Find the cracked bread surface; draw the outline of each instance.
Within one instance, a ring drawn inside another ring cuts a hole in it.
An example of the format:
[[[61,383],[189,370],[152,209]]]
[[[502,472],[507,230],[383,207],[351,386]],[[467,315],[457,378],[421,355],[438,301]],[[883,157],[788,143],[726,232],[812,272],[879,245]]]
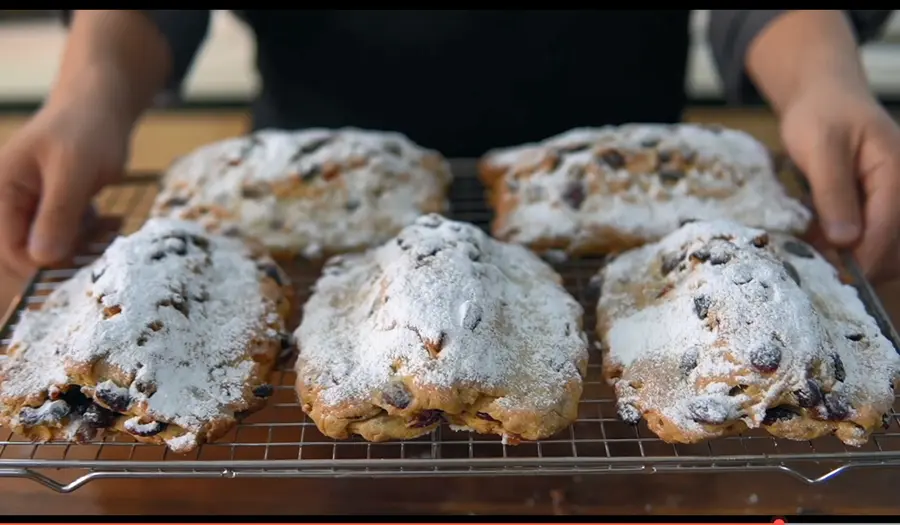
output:
[[[676,230],[685,220],[729,220],[769,230],[798,234],[806,230],[812,214],[800,203],[787,195],[778,179],[768,150],[745,132],[717,127],[688,124],[671,125],[631,124],[596,128],[577,128],[538,143],[488,152],[480,162],[480,175],[488,189],[490,202],[496,213],[491,232],[499,239],[527,245],[537,251],[559,251],[575,255],[596,254],[619,251],[655,241]]]
[[[786,234],[773,234],[728,222],[691,222],[659,242],[621,254],[600,272],[601,294],[597,307],[598,321],[597,332],[603,346],[604,376],[614,386],[620,418],[633,424],[644,418],[650,429],[667,442],[691,443],[761,427],[778,437],[807,441],[831,433],[847,445],[860,446],[882,425],[893,404],[900,357],[862,304],[854,287],[841,283],[837,270],[810,246]]]
[[[402,134],[352,128],[330,129],[313,128],[300,131],[263,130],[248,136],[225,140],[202,147],[175,162],[164,176],[163,187],[153,206],[152,215],[199,221],[214,231],[230,234],[237,233],[259,240],[277,256],[301,255],[315,260],[332,254],[356,251],[380,244],[396,234],[418,216],[429,212],[445,212],[448,206],[446,192],[452,178],[448,164],[438,152],[419,147]]]
[[[184,452],[224,434],[240,417],[261,407],[272,389],[264,382],[283,344],[290,292],[283,274],[260,247],[235,239],[209,234],[196,223],[151,218],[137,233],[115,239],[102,256],[55,289],[39,310],[25,311],[13,334],[6,358],[0,364],[0,424],[35,440],[90,440],[109,430],[119,430],[141,441],[164,444],[176,452]]]
[[[299,349],[296,386],[303,408],[325,435],[342,440],[355,433],[370,441],[413,438],[428,433],[444,421],[477,432],[501,435],[511,440],[544,438],[566,427],[575,419],[587,362],[587,340],[582,328],[582,308],[560,285],[561,279],[549,266],[523,247],[495,241],[475,226],[432,215],[423,216],[388,243],[364,253],[331,258],[305,307],[302,324],[294,334]]]

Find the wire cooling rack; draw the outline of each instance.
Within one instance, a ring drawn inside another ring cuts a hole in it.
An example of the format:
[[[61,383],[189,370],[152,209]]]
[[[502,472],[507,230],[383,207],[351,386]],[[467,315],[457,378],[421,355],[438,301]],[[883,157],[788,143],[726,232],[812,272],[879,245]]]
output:
[[[285,363],[270,379],[276,390],[265,409],[240,422],[227,436],[186,455],[172,453],[162,446],[140,444],[125,435],[107,436],[104,440],[85,444],[51,443],[35,445],[0,428],[0,477],[26,477],[59,492],[70,492],[97,478],[162,478],[484,476],[727,471],[782,471],[810,484],[825,482],[847,469],[900,464],[900,424],[897,411],[892,411],[889,428],[873,436],[869,443],[857,449],[846,447],[833,437],[803,442],[776,439],[760,429],[698,445],[673,445],[662,442],[642,424],[634,428],[617,420],[613,393],[600,377],[599,356],[593,350],[576,423],[549,439],[507,447],[497,437],[455,432],[444,426],[427,436],[404,442],[368,443],[358,439],[337,442],[322,435],[302,412],[294,394],[292,363]],[[66,267],[41,271],[7,315],[0,333],[0,348],[5,347],[22,309],[37,308],[58,284],[73,275],[76,269],[97,258],[120,231],[133,232],[145,218],[157,189],[154,176],[137,176],[107,191],[100,199],[101,213],[123,216],[124,220],[101,220],[77,257]],[[491,215],[483,200],[483,189],[474,174],[474,162],[454,162],[455,182],[452,191],[453,217],[487,227]],[[594,302],[586,285],[602,263],[597,258],[555,264],[570,292],[583,303],[588,332],[595,325]],[[858,268],[848,259],[846,269],[885,332],[897,346],[898,338],[871,288],[860,278]],[[293,278],[301,305],[319,273],[308,264],[284,265]]]

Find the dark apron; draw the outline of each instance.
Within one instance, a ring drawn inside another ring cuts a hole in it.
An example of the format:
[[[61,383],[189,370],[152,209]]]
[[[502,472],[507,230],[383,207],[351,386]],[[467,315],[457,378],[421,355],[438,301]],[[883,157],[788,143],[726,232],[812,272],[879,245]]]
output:
[[[689,11],[269,11],[241,11],[237,13],[257,32],[259,70],[263,80],[262,92],[254,105],[254,128],[355,127],[401,131],[417,142],[454,157],[479,155],[490,148],[538,140],[574,127],[635,122],[678,122],[686,99],[684,86],[689,37]]]

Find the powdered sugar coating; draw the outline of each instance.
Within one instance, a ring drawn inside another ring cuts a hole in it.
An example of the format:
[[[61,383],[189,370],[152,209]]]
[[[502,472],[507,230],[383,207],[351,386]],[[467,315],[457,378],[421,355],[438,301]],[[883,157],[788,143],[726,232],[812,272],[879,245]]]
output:
[[[378,392],[387,390],[399,377],[412,378],[409,386],[417,398],[440,399],[446,393],[476,390],[474,395],[495,398],[491,406],[500,411],[536,413],[538,418],[571,403],[573,383],[580,395],[581,374],[587,359],[587,340],[581,329],[582,308],[566,293],[553,269],[523,248],[492,240],[476,227],[429,214],[403,230],[396,239],[366,253],[332,259],[305,306],[303,321],[295,333],[300,351],[297,363],[298,380],[304,388],[317,393],[314,402],[335,410],[345,405],[379,405]],[[429,405],[416,408],[450,410],[446,405]]]
[[[633,246],[658,239],[677,229],[683,221],[725,219],[773,231],[796,233],[805,231],[811,216],[809,211],[785,193],[778,181],[767,149],[746,132],[687,124],[675,125],[632,124],[618,127],[578,128],[535,144],[490,152],[482,162],[482,170],[495,191],[498,218],[494,225],[494,235],[505,240],[539,247],[562,248],[571,252],[600,251]]]
[[[174,163],[166,174],[163,190],[158,197],[153,211],[155,215],[193,219],[223,231],[236,229],[277,251],[296,252],[315,258],[321,253],[338,253],[380,244],[423,213],[444,211],[447,205],[444,193],[451,180],[449,165],[437,153],[418,146],[401,134],[348,128],[333,130],[315,128],[294,132],[267,130],[205,146]]]
[[[268,260],[255,255],[239,240],[209,235],[195,223],[152,218],[137,233],[116,239],[99,259],[59,286],[40,310],[25,312],[13,335],[8,358],[0,366],[0,412],[14,428],[18,423],[17,408],[22,405],[40,406],[69,385],[80,385],[89,398],[122,400],[121,411],[144,416],[146,420],[178,425],[184,432],[176,436],[187,449],[202,441],[210,426],[232,419],[235,412],[249,408],[246,391],[261,380],[266,370],[258,362],[272,361],[279,345],[277,333],[285,329],[275,301],[262,291],[263,276],[257,264]],[[72,433],[80,427],[73,412]]]
[[[900,371],[900,357],[865,309],[855,290],[839,281],[836,270],[811,248],[785,235],[766,235],[763,231],[727,222],[699,222],[686,225],[657,243],[622,254],[602,271],[603,285],[598,307],[598,332],[605,346],[604,371],[615,387],[621,412],[636,409],[665,440],[691,442],[733,431],[735,421],[752,428],[772,424],[772,408],[785,407],[805,421],[803,431],[781,429],[786,436],[805,440],[834,430],[845,443],[859,446],[893,404],[893,386]],[[816,400],[800,401],[813,382]]]

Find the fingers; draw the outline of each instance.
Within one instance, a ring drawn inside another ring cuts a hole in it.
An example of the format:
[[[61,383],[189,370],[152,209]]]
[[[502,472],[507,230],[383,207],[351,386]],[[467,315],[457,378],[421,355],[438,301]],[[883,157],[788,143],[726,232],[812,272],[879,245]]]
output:
[[[6,277],[25,278],[34,270],[34,263],[30,258],[27,251],[27,240],[30,226],[37,204],[39,185],[39,174],[36,165],[14,154],[7,153],[0,167],[0,226],[0,270]]]
[[[800,166],[810,179],[814,203],[824,232],[829,241],[838,246],[848,246],[857,241],[862,231],[862,220],[860,208],[860,199],[852,153],[845,140],[838,135],[826,133],[822,141],[817,144],[811,155],[806,156],[806,166]]]
[[[95,178],[86,172],[82,162],[76,162],[67,155],[54,155],[45,162],[43,179],[45,181],[28,241],[28,252],[32,260],[41,265],[52,264],[66,257],[71,251],[80,231],[84,216],[95,190],[94,183]]]
[[[880,163],[869,173],[865,173],[865,186],[867,197],[865,216],[866,229],[855,254],[863,268],[870,277],[878,279],[889,278],[900,272],[897,265],[900,260],[900,211],[897,207],[897,200],[900,195],[900,163],[892,152],[885,152],[886,161]]]

